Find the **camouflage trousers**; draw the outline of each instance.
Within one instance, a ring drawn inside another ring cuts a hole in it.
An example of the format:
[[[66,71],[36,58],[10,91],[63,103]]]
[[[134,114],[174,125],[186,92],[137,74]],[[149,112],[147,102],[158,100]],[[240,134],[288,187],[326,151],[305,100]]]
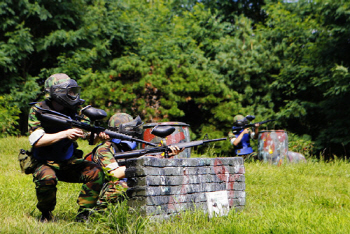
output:
[[[75,183],[83,183],[81,192],[80,193],[77,202],[81,209],[90,208],[95,206],[104,182],[104,172],[99,166],[92,162],[87,161],[83,159],[72,158],[70,160],[59,162],[48,161],[38,165],[33,174],[33,181],[36,186],[36,193],[38,202],[36,207],[42,212],[54,210],[56,203],[56,194],[57,190],[56,186],[59,180],[60,181]]]
[[[97,209],[103,209],[107,207],[109,202],[110,203],[115,203],[124,199],[126,195],[125,194],[126,189],[127,185],[125,184],[127,183],[122,180],[118,180],[120,181],[112,181],[106,182],[101,190],[97,203]]]

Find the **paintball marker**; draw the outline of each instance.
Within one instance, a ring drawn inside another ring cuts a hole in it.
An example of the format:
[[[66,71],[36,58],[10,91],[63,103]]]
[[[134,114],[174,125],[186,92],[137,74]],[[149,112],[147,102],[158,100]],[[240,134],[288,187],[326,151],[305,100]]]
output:
[[[115,132],[93,124],[96,120],[99,120],[107,116],[106,112],[104,110],[95,108],[90,106],[88,106],[82,109],[81,113],[89,118],[89,119],[80,116],[76,116],[80,121],[71,119],[71,117],[55,111],[42,108],[38,106],[34,106],[42,112],[38,112],[40,116],[40,119],[49,123],[54,124],[79,128],[87,131],[91,132],[89,142],[90,145],[92,145],[94,140],[95,134],[99,134],[100,132],[104,132],[112,138],[131,141],[135,141],[141,143],[153,146],[157,146],[156,144],[152,143],[129,136],[125,134]],[[93,123],[89,124],[85,122],[80,122],[83,120]]]
[[[232,128],[232,132],[235,133],[239,132],[244,129],[246,128],[253,127],[254,127],[256,123],[257,124],[261,125],[269,122],[275,121],[277,119],[267,120],[264,121],[248,124],[247,125],[248,121],[251,121],[255,119],[255,116],[249,115],[248,115],[244,118],[245,119],[240,122],[243,123],[240,127],[240,125],[238,126],[233,126]]]
[[[160,147],[148,148],[118,153],[114,155],[115,160],[116,159],[123,159],[139,157],[148,154],[161,153],[165,153],[165,158],[168,158],[168,153],[171,151],[169,147],[172,146],[178,146],[180,149],[198,146],[208,143],[213,142],[226,140],[228,138],[219,138],[217,139],[212,139],[200,140],[189,142],[175,143],[175,144],[159,146]],[[163,126],[157,125],[152,129],[151,133],[156,136],[163,138],[171,134],[175,131],[175,128],[171,126]]]

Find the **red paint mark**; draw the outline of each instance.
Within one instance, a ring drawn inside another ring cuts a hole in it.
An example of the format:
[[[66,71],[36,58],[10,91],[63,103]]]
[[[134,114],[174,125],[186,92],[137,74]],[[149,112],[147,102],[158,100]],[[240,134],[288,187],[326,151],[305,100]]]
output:
[[[233,174],[235,175],[230,174],[228,169],[223,165],[221,160],[217,158],[216,158],[214,162],[214,171],[215,173],[222,182],[223,180],[226,184],[226,189],[228,192],[228,194],[229,206],[232,207],[234,206],[234,187],[235,181],[236,181],[240,178],[241,174]],[[243,172],[244,174],[244,168],[240,167],[239,170],[239,172]]]
[[[146,129],[144,132],[144,137],[143,137],[145,141],[151,142],[155,137],[155,135],[151,134],[151,130],[153,129],[148,128],[150,129]]]
[[[171,195],[169,198],[168,205],[168,210],[173,210],[177,212],[179,212],[176,208],[176,206],[174,205],[182,203],[186,200],[187,189],[186,191],[186,185],[188,185],[190,180],[189,181],[189,176],[187,173],[186,169],[184,169],[183,174],[184,172],[183,181],[183,182],[179,193],[175,195]],[[176,195],[176,199],[174,198]]]
[[[185,140],[185,137],[184,132],[180,132],[173,134],[169,135],[166,139],[166,144],[168,145],[178,143],[183,140]]]

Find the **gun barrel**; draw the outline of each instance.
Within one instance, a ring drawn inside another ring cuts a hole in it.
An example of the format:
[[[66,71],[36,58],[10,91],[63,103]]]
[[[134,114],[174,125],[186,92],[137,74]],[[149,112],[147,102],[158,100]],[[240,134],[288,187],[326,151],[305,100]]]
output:
[[[168,151],[170,146],[177,146],[181,149],[183,148],[187,148],[201,145],[212,142],[225,140],[228,138],[220,138],[218,139],[203,140],[188,142],[178,143],[172,144],[168,146],[162,146],[153,148],[149,148],[138,150],[129,151],[116,154],[114,156],[115,159],[125,159],[138,157],[149,154],[153,154],[160,153]]]
[[[277,119],[274,119],[270,120],[266,120],[258,123],[261,124],[266,124],[264,123],[275,121]]]
[[[125,159],[138,157],[149,154],[156,153],[161,153],[166,151],[168,149],[165,147],[155,147],[157,148],[152,148],[137,150],[130,151],[114,154],[114,158],[117,159]]]
[[[208,143],[212,142],[221,141],[227,140],[227,138],[220,138],[216,139],[202,140],[205,142],[203,143]]]
[[[188,142],[178,143],[172,144],[168,146],[178,146],[180,149],[185,148],[193,147],[201,145],[212,142],[221,141],[228,139],[226,138],[220,138],[216,139],[202,140]]]
[[[125,159],[138,157],[147,154],[142,150],[134,150],[132,151],[122,152],[114,155],[114,158],[117,159]]]

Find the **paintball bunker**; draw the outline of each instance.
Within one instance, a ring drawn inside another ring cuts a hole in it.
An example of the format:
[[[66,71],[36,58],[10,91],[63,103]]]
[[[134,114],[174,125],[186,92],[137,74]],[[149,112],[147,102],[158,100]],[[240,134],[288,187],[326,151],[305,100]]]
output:
[[[129,196],[128,205],[138,210],[144,215],[156,220],[163,219],[178,215],[185,211],[201,210],[209,214],[209,217],[225,215],[232,209],[239,210],[245,206],[245,174],[244,161],[242,157],[219,158],[190,158],[191,149],[187,148],[181,153],[173,158],[158,158],[149,156],[145,156],[126,160],[126,169],[125,173],[128,186],[127,195]],[[162,141],[168,145],[190,141],[189,125],[181,122],[164,122],[160,123],[152,123],[144,125],[143,140],[157,144]],[[171,126],[175,128],[174,132],[165,138],[160,138],[150,133],[156,125]],[[142,145],[143,148],[148,146]]]
[[[148,141],[146,142],[158,143],[162,141],[167,143],[165,144],[167,145],[185,142],[190,142],[190,136],[189,125],[185,123],[181,122],[162,122],[160,123],[150,123],[143,125],[143,140]],[[175,128],[175,131],[170,135],[165,138],[161,138],[152,134],[151,133],[152,129],[157,125],[166,126],[171,126]],[[191,150],[191,148],[187,148],[182,152],[174,157],[175,158],[190,158]],[[142,148],[149,147],[149,146],[142,145]]]
[[[177,158],[167,159],[148,156],[138,158],[130,159],[126,160],[126,169],[125,173],[129,189],[127,190],[128,200],[128,205],[140,211],[141,214],[156,220],[166,219],[173,216],[179,215],[185,211],[201,210],[209,214],[209,217],[226,215],[231,209],[240,210],[244,208],[245,204],[245,171],[243,157],[217,158]]]

